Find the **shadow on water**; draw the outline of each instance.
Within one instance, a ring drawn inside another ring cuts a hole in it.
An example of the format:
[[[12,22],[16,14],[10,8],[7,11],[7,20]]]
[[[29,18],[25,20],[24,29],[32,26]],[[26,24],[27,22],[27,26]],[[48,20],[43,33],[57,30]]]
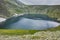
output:
[[[33,30],[42,30],[50,28],[55,27],[59,25],[60,25],[58,22],[54,22],[56,21],[56,19],[48,17],[47,15],[39,14],[26,14],[19,16],[15,17],[15,16],[8,19],[4,22],[3,27],[3,28],[8,29],[20,29]]]

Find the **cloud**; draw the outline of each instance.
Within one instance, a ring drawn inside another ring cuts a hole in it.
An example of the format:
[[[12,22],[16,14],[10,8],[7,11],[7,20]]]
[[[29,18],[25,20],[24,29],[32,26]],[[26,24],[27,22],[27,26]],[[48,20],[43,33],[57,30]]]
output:
[[[18,0],[21,2],[27,5],[60,5],[60,0]]]

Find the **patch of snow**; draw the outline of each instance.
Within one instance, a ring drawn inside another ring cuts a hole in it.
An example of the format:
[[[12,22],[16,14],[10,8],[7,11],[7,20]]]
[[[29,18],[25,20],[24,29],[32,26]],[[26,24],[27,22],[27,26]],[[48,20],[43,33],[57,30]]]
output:
[[[0,16],[0,22],[2,22],[6,20],[5,18],[1,18]]]
[[[18,16],[18,14],[16,13],[12,16]]]

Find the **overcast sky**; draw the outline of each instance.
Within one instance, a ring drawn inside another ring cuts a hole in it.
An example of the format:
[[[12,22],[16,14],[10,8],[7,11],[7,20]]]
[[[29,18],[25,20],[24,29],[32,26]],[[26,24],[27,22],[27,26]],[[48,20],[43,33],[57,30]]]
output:
[[[27,5],[60,5],[60,0],[18,0],[21,2]]]

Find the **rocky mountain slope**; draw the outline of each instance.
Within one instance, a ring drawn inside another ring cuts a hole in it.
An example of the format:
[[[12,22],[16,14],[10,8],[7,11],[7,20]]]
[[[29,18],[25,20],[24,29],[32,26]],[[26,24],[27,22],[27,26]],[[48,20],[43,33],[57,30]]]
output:
[[[34,5],[32,5],[28,6],[30,5],[25,5],[17,0],[5,0],[4,2],[0,1],[1,3],[0,4],[1,5],[0,10],[0,15],[10,16],[10,17],[16,13],[19,14],[24,13],[28,14],[26,13],[30,14],[34,14],[32,13],[39,14],[45,14],[51,17],[56,18],[60,20],[60,13],[59,9],[60,11],[60,6],[58,5],[54,5],[56,6],[52,5],[48,6],[50,5],[36,5],[38,6]],[[2,2],[4,5],[1,4]],[[4,3],[5,3],[6,4],[4,4]],[[2,7],[4,8],[1,8]]]

